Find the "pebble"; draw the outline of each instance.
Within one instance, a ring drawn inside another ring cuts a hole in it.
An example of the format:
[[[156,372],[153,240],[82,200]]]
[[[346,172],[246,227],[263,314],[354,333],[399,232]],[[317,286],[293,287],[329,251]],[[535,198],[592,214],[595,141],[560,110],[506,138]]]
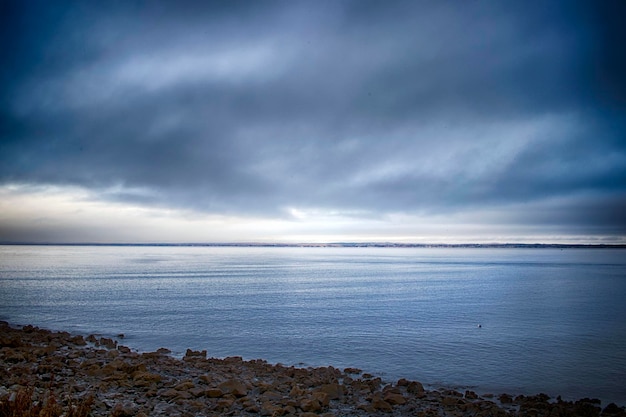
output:
[[[402,416],[406,415],[429,416],[498,416],[573,415],[626,417],[625,408],[612,404],[602,409],[598,400],[584,399],[573,402],[554,400],[543,394],[524,396],[498,395],[498,403],[493,401],[493,395],[479,395],[472,391],[426,390],[420,382],[403,379],[391,384],[356,368],[346,368],[342,371],[333,367],[303,368],[268,363],[263,360],[244,361],[240,356],[221,359],[207,357],[207,351],[187,351],[183,359],[172,358],[167,349],[161,348],[157,352],[137,353],[109,338],[73,336],[66,332],[53,332],[32,326],[15,328],[0,320],[0,409],[14,401],[20,393],[28,392],[33,403],[53,396],[61,403],[84,404],[91,398],[89,415],[96,417],[113,415],[122,416],[220,416],[288,415],[306,417]]]

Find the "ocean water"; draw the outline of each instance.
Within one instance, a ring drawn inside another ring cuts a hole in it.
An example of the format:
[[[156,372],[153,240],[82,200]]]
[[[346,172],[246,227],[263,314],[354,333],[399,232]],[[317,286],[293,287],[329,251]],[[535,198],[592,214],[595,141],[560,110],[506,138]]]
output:
[[[472,389],[480,393],[545,394],[571,399],[589,396],[626,406],[626,250],[608,249],[319,248],[21,246],[0,246],[0,320],[83,334],[126,335],[122,343],[143,352],[165,347],[182,356],[187,348],[206,351],[212,357],[242,356],[246,359],[260,358],[287,365],[357,367],[391,381],[404,377],[430,385]]]

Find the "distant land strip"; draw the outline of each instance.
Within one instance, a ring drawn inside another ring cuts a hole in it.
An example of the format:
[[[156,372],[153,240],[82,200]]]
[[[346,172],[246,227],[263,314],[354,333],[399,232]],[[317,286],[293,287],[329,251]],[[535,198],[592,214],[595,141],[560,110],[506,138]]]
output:
[[[0,245],[31,246],[93,246],[152,247],[276,247],[335,248],[531,248],[574,249],[578,248],[589,249],[626,249],[626,244],[558,244],[536,243],[462,243],[456,244],[434,243],[402,243],[380,242],[346,242],[324,243],[276,243],[260,242],[214,243],[88,243],[79,243],[29,242],[0,242]]]

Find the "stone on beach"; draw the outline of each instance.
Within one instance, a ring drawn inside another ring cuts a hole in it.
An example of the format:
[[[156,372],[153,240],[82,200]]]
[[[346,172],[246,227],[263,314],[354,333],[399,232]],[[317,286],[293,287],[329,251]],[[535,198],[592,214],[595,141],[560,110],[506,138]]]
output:
[[[207,352],[188,350],[182,359],[172,358],[164,348],[156,352],[137,353],[109,338],[92,336],[85,338],[64,332],[53,332],[31,326],[15,329],[0,321],[0,412],[15,405],[18,395],[38,404],[46,398],[57,398],[59,405],[67,408],[69,404],[89,406],[89,416],[212,416],[227,415],[250,416],[300,416],[304,417],[405,416],[604,416],[626,417],[624,408],[611,403],[603,409],[597,400],[584,399],[574,402],[550,399],[547,395],[521,396],[500,395],[497,403],[472,391],[427,390],[420,382],[400,379],[393,385],[355,368],[346,368],[342,371],[333,367],[307,368],[270,364],[262,360],[247,361],[237,356],[221,359],[207,358]]]

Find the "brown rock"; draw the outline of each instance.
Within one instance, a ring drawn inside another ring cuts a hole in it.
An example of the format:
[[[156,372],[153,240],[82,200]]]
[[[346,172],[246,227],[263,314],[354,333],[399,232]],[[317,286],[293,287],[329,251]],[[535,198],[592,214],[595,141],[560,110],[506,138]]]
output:
[[[340,399],[343,395],[343,387],[340,385],[336,383],[332,383],[330,384],[326,384],[320,387],[319,391],[323,392],[327,394],[328,394],[330,400]]]
[[[420,382],[414,381],[410,381],[407,386],[407,392],[414,394],[424,394],[425,391],[423,386]]]
[[[189,390],[195,387],[195,385],[190,381],[185,381],[178,384],[174,387],[176,390],[181,391]]]
[[[305,391],[299,387],[295,385],[294,385],[289,393],[289,396],[293,398],[295,398],[302,397],[305,393]]]
[[[296,415],[297,411],[295,407],[296,406],[288,405],[283,408],[282,408],[281,412],[285,415]]]
[[[205,395],[206,391],[204,388],[200,387],[194,387],[189,390],[189,393],[195,397],[199,397]]]
[[[229,393],[237,397],[243,397],[247,395],[247,389],[245,385],[241,381],[233,379],[228,380],[222,383],[218,386],[224,393]]]
[[[207,350],[198,351],[194,351],[190,349],[187,349],[185,355],[183,359],[196,359],[200,358],[201,359],[205,359],[207,354]]]
[[[406,379],[402,378],[398,380],[396,385],[399,386],[408,386],[410,382]]]
[[[312,393],[312,398],[318,401],[322,407],[327,407],[330,403],[330,396],[326,393],[321,391],[317,391]]]
[[[460,398],[456,396],[445,396],[441,399],[441,403],[446,406],[456,406],[464,403],[464,401]]]
[[[262,405],[260,411],[259,409],[259,414],[263,416],[270,416],[274,415],[280,411],[278,410],[283,410],[278,406],[277,406],[270,402],[264,402]]]
[[[477,399],[479,398],[477,394],[475,392],[468,390],[466,390],[465,394],[465,398],[470,400]]]
[[[217,398],[221,397],[224,394],[222,390],[218,388],[210,388],[206,390],[206,393],[207,397],[212,398]]]
[[[72,337],[69,341],[75,345],[80,346],[84,346],[87,344],[83,336],[79,335],[78,336]]]
[[[385,401],[392,405],[402,405],[406,404],[407,401],[402,394],[390,392],[384,396],[384,401]]]
[[[501,394],[498,398],[501,403],[504,404],[510,404],[513,402],[513,398],[510,395],[506,394]]]
[[[179,391],[170,388],[162,391],[158,393],[159,396],[167,398],[173,398],[177,397],[180,393]]]
[[[371,405],[375,410],[391,412],[393,409],[392,405],[387,402],[383,399],[379,397],[374,397],[372,400]]]
[[[142,386],[140,385],[148,386],[153,383],[159,383],[162,379],[161,375],[143,371],[136,371],[133,375],[133,379],[136,385]]]
[[[230,409],[233,405],[235,401],[229,398],[221,398],[217,403],[218,408],[220,408],[224,410]]]
[[[99,344],[109,349],[115,349],[117,346],[117,341],[113,341],[115,340],[109,338],[101,337],[99,341]]]
[[[117,350],[121,352],[122,353],[127,353],[125,354],[131,353],[131,349],[127,347],[122,345],[118,345]]]
[[[266,391],[262,394],[262,399],[265,401],[275,402],[282,399],[283,395],[275,391],[270,390]]]
[[[321,411],[322,407],[318,400],[314,399],[304,399],[300,404],[300,409],[305,412],[314,412]]]

